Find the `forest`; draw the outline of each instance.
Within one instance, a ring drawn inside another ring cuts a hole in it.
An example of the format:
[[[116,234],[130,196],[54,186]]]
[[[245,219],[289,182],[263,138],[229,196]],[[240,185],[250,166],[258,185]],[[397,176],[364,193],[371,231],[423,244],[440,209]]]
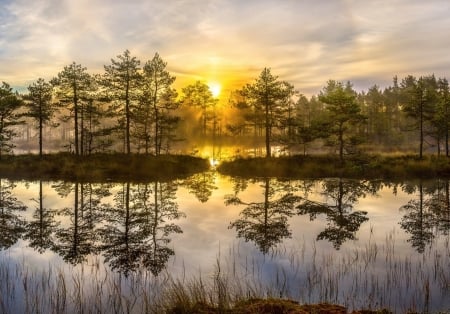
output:
[[[392,85],[384,88],[374,85],[366,91],[357,92],[350,81],[344,82],[329,80],[317,94],[307,98],[295,86],[273,74],[270,68],[264,68],[255,80],[226,95],[227,99],[217,99],[205,82],[197,81],[177,91],[174,87],[175,77],[167,70],[167,64],[157,52],[151,60],[143,63],[126,50],[104,66],[104,72],[93,74],[80,64],[74,62],[66,66],[49,81],[39,78],[28,86],[28,92],[19,94],[4,81],[0,89],[0,157],[13,152],[15,147],[20,147],[22,152],[36,151],[41,157],[44,152],[69,152],[79,157],[99,153],[114,153],[156,155],[179,153],[182,147],[193,147],[210,143],[229,143],[238,141],[253,147],[262,147],[264,156],[299,154],[304,155],[331,152],[340,159],[363,152],[413,152],[421,158],[425,154],[449,155],[450,90],[447,78],[437,78],[432,74],[417,77],[410,75],[400,79],[394,75]]]

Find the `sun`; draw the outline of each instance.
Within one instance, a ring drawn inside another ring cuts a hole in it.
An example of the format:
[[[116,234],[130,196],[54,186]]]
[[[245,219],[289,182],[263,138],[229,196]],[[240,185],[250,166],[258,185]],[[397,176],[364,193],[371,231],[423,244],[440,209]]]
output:
[[[215,82],[209,82],[208,85],[209,89],[211,92],[214,98],[216,98],[220,95],[221,89],[221,85],[219,83]]]

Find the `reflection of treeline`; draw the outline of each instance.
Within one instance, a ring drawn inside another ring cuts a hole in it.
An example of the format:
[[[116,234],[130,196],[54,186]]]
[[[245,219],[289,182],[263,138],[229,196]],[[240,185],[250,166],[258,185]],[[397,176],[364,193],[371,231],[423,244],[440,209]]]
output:
[[[195,175],[185,180],[157,181],[142,183],[121,183],[57,182],[51,185],[61,198],[70,199],[73,205],[63,208],[48,208],[45,204],[46,192],[41,179],[39,183],[38,195],[32,200],[36,203],[32,218],[24,219],[19,213],[27,209],[12,191],[16,186],[12,181],[0,179],[0,249],[6,249],[12,246],[21,238],[28,240],[28,245],[40,253],[51,250],[61,255],[66,262],[73,264],[83,263],[90,254],[102,254],[112,269],[127,274],[140,268],[146,268],[156,275],[163,270],[170,257],[176,253],[170,246],[172,234],[183,233],[176,221],[185,216],[179,209],[176,194],[178,187],[183,185],[202,202],[206,202],[214,187],[211,175],[201,178]]]
[[[230,227],[236,229],[237,235],[245,240],[254,242],[263,253],[267,253],[272,248],[291,236],[288,219],[296,215],[309,215],[311,221],[322,215],[326,221],[326,228],[317,234],[317,240],[328,240],[336,249],[340,248],[345,241],[357,239],[356,234],[363,223],[369,221],[368,212],[355,209],[358,200],[370,195],[374,195],[385,185],[393,189],[394,193],[400,188],[409,194],[417,193],[418,197],[411,200],[400,208],[405,214],[400,222],[401,227],[410,235],[409,241],[418,252],[423,253],[426,245],[430,244],[436,233],[450,234],[450,185],[448,181],[429,181],[425,192],[423,182],[411,184],[388,183],[384,184],[380,181],[358,180],[352,180],[340,178],[320,181],[322,186],[321,191],[322,199],[311,200],[309,194],[313,191],[314,181],[280,181],[273,179],[266,178],[260,181],[256,180],[234,179],[235,186],[233,195],[225,195],[227,205],[245,206],[241,212],[239,219],[231,222]],[[257,200],[244,200],[237,195],[246,190],[249,182],[261,182],[262,196]]]
[[[64,208],[47,208],[45,195],[49,186],[39,182],[33,214],[25,219],[21,214],[26,208],[14,194],[15,183],[4,179],[0,179],[0,249],[8,249],[20,239],[27,240],[29,246],[41,253],[51,250],[61,255],[66,262],[74,264],[84,262],[90,254],[102,254],[110,267],[126,274],[142,267],[157,275],[176,251],[170,246],[172,235],[183,232],[176,222],[185,215],[179,209],[176,193],[179,186],[183,186],[201,202],[207,202],[214,187],[214,175],[207,173],[203,176],[196,175],[184,180],[159,182],[111,184],[106,183],[57,182],[50,186],[62,197],[70,200],[71,205]],[[438,234],[448,235],[450,231],[450,184],[448,180],[441,180],[398,183],[364,180],[352,180],[340,178],[319,181],[301,180],[280,181],[268,178],[249,180],[233,177],[233,194],[225,195],[225,204],[241,207],[240,216],[230,222],[229,228],[236,230],[237,236],[255,244],[265,254],[291,236],[290,219],[297,215],[308,215],[311,221],[319,217],[325,218],[315,223],[325,222],[324,229],[316,235],[317,240],[327,240],[338,250],[346,241],[356,239],[359,227],[369,219],[367,212],[358,209],[358,201],[368,195],[374,195],[385,185],[395,193],[400,189],[414,197],[400,208],[403,216],[399,224],[407,234],[412,247],[422,253]],[[244,190],[255,184],[262,194],[252,194],[245,196]]]
[[[271,74],[271,70],[266,67],[255,81],[228,95],[227,106],[221,106],[206,84],[199,81],[184,87],[179,95],[173,86],[175,79],[167,69],[167,63],[156,53],[153,58],[143,64],[127,50],[104,67],[104,73],[90,74],[85,67],[75,62],[66,66],[49,82],[39,78],[28,87],[28,93],[21,95],[15,94],[6,82],[0,88],[0,155],[9,152],[13,146],[13,139],[31,140],[36,135],[40,152],[52,142],[54,150],[66,149],[77,155],[88,155],[100,152],[120,152],[128,154],[132,152],[157,155],[170,152],[177,141],[184,139],[213,140],[226,136],[254,139],[257,146],[264,142],[266,156],[272,156],[275,145],[290,152],[307,152],[313,143],[316,150],[326,148],[336,152],[341,160],[348,154],[357,154],[361,149],[360,144],[365,143],[369,146],[388,150],[409,149],[415,147],[408,143],[416,143],[420,158],[426,150],[449,155],[450,92],[448,80],[431,75],[419,77],[408,76],[400,80],[395,76],[392,85],[383,89],[375,84],[366,91],[356,92],[350,82],[344,83],[330,80],[317,95],[307,98],[296,90],[293,85]],[[58,131],[49,131],[54,126]],[[37,128],[35,133],[30,126]]]

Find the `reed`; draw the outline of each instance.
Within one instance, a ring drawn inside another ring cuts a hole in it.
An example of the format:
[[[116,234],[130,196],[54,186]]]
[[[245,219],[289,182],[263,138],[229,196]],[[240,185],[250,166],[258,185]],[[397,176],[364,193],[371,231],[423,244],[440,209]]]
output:
[[[392,230],[386,237],[384,243],[375,243],[372,238],[366,245],[359,246],[357,242],[345,249],[331,253],[320,253],[315,244],[299,241],[295,247],[278,247],[266,255],[247,255],[249,243],[238,243],[218,255],[215,265],[211,265],[211,269],[185,275],[191,271],[184,268],[182,274],[177,276],[173,272],[165,271],[156,276],[143,269],[125,276],[112,271],[95,257],[90,258],[87,264],[76,266],[49,267],[44,269],[29,266],[25,261],[17,261],[5,255],[0,255],[0,313],[243,313],[250,308],[261,314],[276,308],[288,308],[307,309],[306,305],[296,304],[338,304],[349,310],[365,309],[387,314],[389,309],[401,313],[445,312],[450,310],[450,274],[448,270],[450,265],[450,248],[448,236],[443,243],[434,243],[423,253],[400,257],[395,250],[396,231]]]

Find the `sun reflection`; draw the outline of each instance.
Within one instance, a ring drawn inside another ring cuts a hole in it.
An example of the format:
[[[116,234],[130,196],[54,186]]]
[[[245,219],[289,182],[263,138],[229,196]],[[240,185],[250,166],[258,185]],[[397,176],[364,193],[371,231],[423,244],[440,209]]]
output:
[[[209,158],[209,162],[212,167],[216,167],[219,163],[219,160],[213,158]]]

